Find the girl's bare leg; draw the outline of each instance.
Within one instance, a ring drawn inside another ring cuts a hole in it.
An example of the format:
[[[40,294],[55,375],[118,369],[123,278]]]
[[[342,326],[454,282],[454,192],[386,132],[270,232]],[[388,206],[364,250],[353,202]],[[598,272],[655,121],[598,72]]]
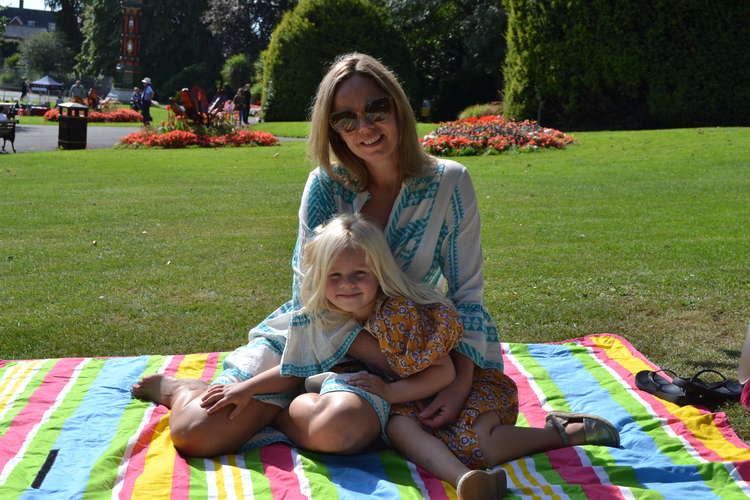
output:
[[[452,484],[456,487],[459,500],[496,500],[504,497],[506,490],[506,475],[502,469],[490,471],[473,471],[463,464],[441,440],[426,431],[415,419],[399,415],[395,415],[390,418],[388,426],[388,434],[395,448],[409,460],[428,470],[437,477]]]
[[[161,374],[155,374],[142,379],[131,388],[133,395],[139,398],[163,405],[171,409],[170,420],[170,432],[175,447],[185,455],[199,457],[210,457],[235,451],[257,432],[270,423],[282,408],[261,402],[253,399],[240,415],[231,420],[228,417],[234,407],[227,407],[216,413],[210,415],[200,405],[202,396],[209,385],[199,380],[174,378]]]
[[[563,441],[557,429],[550,425],[540,428],[521,427],[501,424],[498,416],[491,411],[480,415],[474,422],[474,428],[487,464],[498,465],[522,457],[537,453],[564,447]],[[585,443],[585,435],[582,423],[571,423],[566,426],[565,431],[572,446]]]
[[[296,397],[288,408],[279,413],[272,424],[300,447],[319,452],[343,454],[353,454],[361,451],[379,436],[380,424],[374,409],[363,399],[351,392],[337,391],[320,395],[316,393],[307,393]]]

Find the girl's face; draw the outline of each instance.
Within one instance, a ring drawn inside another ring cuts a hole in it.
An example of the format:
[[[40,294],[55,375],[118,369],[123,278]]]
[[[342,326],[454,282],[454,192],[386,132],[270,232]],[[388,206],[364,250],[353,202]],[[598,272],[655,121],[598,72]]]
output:
[[[368,169],[377,168],[396,168],[397,161],[398,130],[395,113],[395,105],[388,95],[367,77],[356,74],[340,84],[335,94],[331,116],[335,118],[343,112],[353,113],[357,119],[353,124],[359,125],[349,132],[345,129],[336,132],[352,152],[366,163]]]
[[[365,252],[361,249],[353,249],[349,248],[341,251],[335,256],[329,270],[326,280],[325,295],[330,304],[339,310],[352,314],[357,320],[364,321],[372,314],[380,291],[379,283],[367,264]]]

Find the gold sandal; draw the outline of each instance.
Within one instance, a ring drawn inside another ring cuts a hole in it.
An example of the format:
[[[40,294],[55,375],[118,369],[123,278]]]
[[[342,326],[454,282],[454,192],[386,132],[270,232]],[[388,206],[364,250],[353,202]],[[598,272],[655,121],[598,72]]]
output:
[[[562,440],[564,446],[571,446],[570,441],[568,436],[565,432],[565,428],[569,423],[578,422],[583,423],[584,431],[584,444],[605,446],[612,447],[620,447],[620,438],[619,433],[612,423],[600,416],[590,414],[553,411],[546,416],[546,421],[551,423],[558,432]]]
[[[456,487],[457,496],[459,500],[496,500],[504,497],[507,489],[507,478],[504,470],[500,468],[495,469],[483,470],[472,470],[461,476]]]

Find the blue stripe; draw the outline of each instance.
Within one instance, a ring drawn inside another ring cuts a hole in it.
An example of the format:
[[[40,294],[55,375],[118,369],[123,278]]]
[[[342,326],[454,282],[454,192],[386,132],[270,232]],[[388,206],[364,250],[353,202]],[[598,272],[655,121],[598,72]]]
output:
[[[148,356],[115,358],[105,360],[93,359],[83,371],[98,364],[104,363],[78,408],[64,423],[57,441],[51,448],[60,450],[57,457],[40,488],[27,490],[20,498],[25,499],[80,498],[84,492],[94,465],[109,447],[117,432],[124,410],[133,400],[129,390],[130,386],[140,378],[147,366]],[[75,397],[75,387],[67,397]],[[80,377],[76,384],[82,384]]]
[[[332,483],[337,486],[339,500],[385,499],[390,500],[401,498],[397,485],[385,479],[387,475],[384,469],[379,455],[375,453],[348,456],[326,455],[320,455],[320,458],[328,468]]]
[[[606,466],[607,472],[616,473],[618,467],[630,467],[639,483],[647,490],[660,492],[664,498],[691,498],[710,499],[719,498],[704,481],[701,469],[709,476],[714,474],[708,470],[718,465],[714,463],[696,464],[691,457],[691,463],[676,463],[672,457],[663,453],[653,439],[634,418],[627,409],[621,406],[575,356],[573,352],[585,352],[586,348],[561,345],[529,344],[529,350],[535,361],[548,372],[553,382],[565,396],[567,401],[576,403],[570,411],[596,414],[609,420],[621,433],[621,449],[607,448],[615,464],[608,461],[601,463],[589,452],[593,464]],[[657,426],[653,416],[644,409],[643,415],[637,415],[652,426]],[[684,449],[684,444],[678,438],[674,438],[674,450]],[[623,390],[618,380],[612,379],[614,390]],[[628,485],[639,490],[641,485]]]

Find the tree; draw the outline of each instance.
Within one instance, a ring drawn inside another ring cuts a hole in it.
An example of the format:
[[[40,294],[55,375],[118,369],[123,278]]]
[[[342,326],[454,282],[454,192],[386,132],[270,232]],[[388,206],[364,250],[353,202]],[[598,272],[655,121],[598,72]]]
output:
[[[80,51],[83,38],[81,30],[81,22],[85,6],[86,0],[45,0],[45,5],[51,9],[56,11],[55,16],[56,30],[62,33],[65,40],[74,53],[78,53]]]
[[[122,9],[118,0],[87,0],[83,13],[82,41],[81,50],[77,56],[76,72],[83,75],[113,75],[120,53],[120,39],[119,35],[122,23]]]
[[[20,46],[21,60],[20,64],[26,68],[29,73],[40,76],[49,74],[61,78],[69,73],[72,69],[73,59],[72,54],[61,35],[55,32],[43,32],[23,41]]]
[[[221,71],[222,80],[236,90],[242,85],[251,82],[254,74],[254,66],[246,54],[236,54],[226,60]]]
[[[356,51],[367,53],[379,59],[393,70],[400,78],[408,95],[412,96],[415,85],[414,67],[403,39],[391,23],[387,13],[367,0],[302,0],[294,10],[286,13],[274,32],[269,47],[263,54],[263,106],[266,120],[304,120],[320,79],[336,57],[345,53]]]
[[[161,100],[165,100],[182,87],[191,87],[198,83],[210,92],[218,78],[223,59],[219,46],[207,28],[201,18],[208,5],[208,0],[146,0],[144,4],[141,19],[141,46],[140,57],[143,74],[151,77]],[[202,65],[199,72],[196,65]]]
[[[285,12],[291,9],[297,4],[297,0],[208,0],[208,7],[203,15],[203,21],[208,24],[208,29],[220,44],[223,55],[227,57],[233,54],[244,53],[253,61],[257,59],[261,51],[266,48],[270,40],[273,30]]]
[[[438,120],[451,120],[456,118],[457,113],[468,105],[497,100],[502,86],[502,67],[505,55],[506,16],[500,0],[378,0],[391,14],[395,24],[404,37],[412,55],[420,83],[421,96],[432,101],[432,118]]]

